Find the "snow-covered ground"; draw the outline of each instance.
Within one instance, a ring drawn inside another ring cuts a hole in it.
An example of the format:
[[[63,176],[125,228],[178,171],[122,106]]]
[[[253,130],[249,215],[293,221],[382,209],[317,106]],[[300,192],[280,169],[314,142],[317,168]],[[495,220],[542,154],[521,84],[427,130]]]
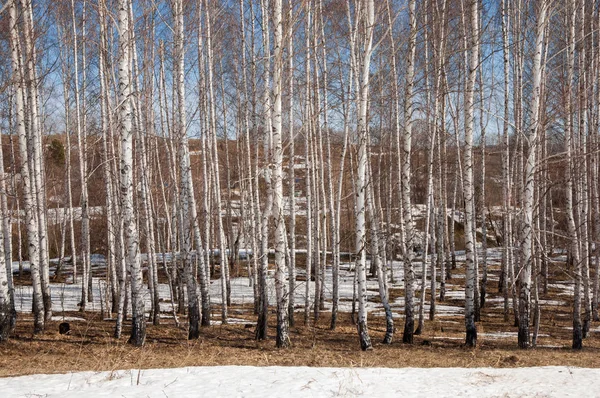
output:
[[[600,397],[600,369],[557,367],[511,368],[500,369],[488,368],[341,368],[280,367],[225,366],[221,367],[193,367],[172,369],[124,370],[108,372],[86,372],[52,375],[38,375],[4,378],[0,378],[0,393],[4,398],[21,397],[179,397],[347,397],[362,396],[393,397],[397,396],[416,397]]]
[[[464,309],[460,301],[464,300],[464,274],[459,270],[452,270],[452,280],[446,283],[446,294],[447,302],[436,304],[436,316],[439,322],[452,322],[450,318],[464,315]],[[66,283],[51,283],[51,290],[55,319],[62,320],[63,311],[77,311],[81,295],[80,278],[78,284]],[[353,269],[351,264],[343,263],[340,270],[340,297],[339,308],[341,312],[350,312],[352,308],[353,286]],[[245,276],[231,279],[231,302],[240,305],[253,303],[253,289]],[[369,299],[366,306],[370,316],[384,316],[383,308],[379,300],[378,285],[376,278],[367,278],[367,295]],[[32,307],[32,286],[17,285],[15,289],[15,302],[17,309],[24,317],[28,317]],[[100,311],[102,307],[107,308],[105,302],[101,304],[100,297],[105,295],[107,290],[105,278],[94,277],[93,282],[94,300],[85,307],[89,311]],[[211,280],[210,297],[213,313],[212,320],[213,324],[218,324],[220,319],[221,291],[221,280]],[[170,291],[167,284],[159,284],[161,318],[168,318],[172,316],[172,308]],[[303,269],[298,269],[299,279],[294,292],[296,311],[304,311],[306,279]],[[498,281],[497,273],[501,259],[501,252],[499,248],[488,249],[488,263],[495,269],[487,275],[489,281]],[[403,276],[403,267],[401,261],[393,261],[392,265],[395,282],[389,282],[390,289],[402,289],[404,285]],[[325,272],[325,310],[331,310],[332,294],[332,267],[327,266]],[[400,320],[404,315],[404,298],[402,294],[394,297],[390,302],[394,319]],[[234,308],[229,311],[229,323],[252,323],[252,320],[244,320],[243,314],[250,315],[249,309]],[[558,295],[573,296],[573,285],[571,281],[558,280],[548,286],[559,290]],[[516,339],[515,333],[507,334],[494,329],[480,335],[480,339],[487,340]],[[539,300],[543,311],[555,311],[560,307],[569,305],[565,300]],[[499,309],[503,308],[503,297],[491,295],[487,298],[488,308]],[[274,279],[271,270],[267,288],[270,305],[275,305],[275,294]],[[415,286],[418,292],[421,287],[421,257],[414,262],[417,279]],[[539,337],[538,345],[550,345],[548,334],[542,333]],[[144,292],[147,313],[151,307],[149,289]],[[313,306],[315,282],[310,281],[310,302]],[[464,251],[457,251],[457,261],[462,262],[465,258]],[[419,309],[419,298],[417,294],[414,301],[417,317]],[[429,314],[429,299],[423,307],[424,314]],[[99,260],[95,267],[106,267]],[[18,268],[18,264],[13,264],[13,268]],[[487,314],[494,317],[499,314]],[[429,280],[425,284],[429,288]]]
[[[51,291],[55,313],[62,311],[77,311],[81,295],[81,283],[73,284],[69,283],[51,283]],[[343,263],[340,268],[340,298],[339,309],[343,312],[350,312],[352,308],[353,286],[353,269],[351,264]],[[247,304],[253,302],[253,289],[245,276],[231,279],[231,299],[234,304]],[[459,271],[452,271],[453,280],[446,283],[446,298],[464,300],[464,274]],[[375,315],[383,315],[383,309],[378,299],[378,284],[376,278],[367,278],[367,295],[370,299],[367,304],[368,312]],[[20,285],[15,288],[17,312],[29,312],[32,305],[32,287]],[[93,277],[94,301],[87,305],[87,310],[98,311],[103,307],[99,298],[107,292],[105,277]],[[294,294],[297,311],[303,311],[306,295],[306,277],[303,269],[297,269],[298,274],[302,280],[297,280]],[[436,305],[436,315],[442,318],[461,316],[464,310],[460,304],[450,302]],[[172,310],[170,290],[167,284],[158,284],[162,317],[168,317]],[[210,287],[211,302],[217,319],[221,301],[221,280],[212,280]],[[400,289],[404,287],[402,261],[392,261],[394,282],[389,282],[389,289]],[[325,270],[325,309],[330,311],[332,296],[332,267],[328,265]],[[389,302],[395,318],[402,317],[404,312],[404,297],[400,295]],[[560,290],[559,295],[573,296],[573,284],[569,281],[557,281],[549,286]],[[501,252],[499,248],[488,249],[488,263],[498,268],[501,260]],[[275,293],[274,278],[270,275],[267,288],[270,305],[275,305]],[[563,300],[539,300],[544,308],[554,309],[558,306],[567,305]],[[421,258],[417,258],[414,264],[417,280],[415,286],[418,292],[421,287]],[[491,296],[486,299],[492,308],[503,308],[503,297]],[[102,258],[98,257],[93,269],[98,269],[106,266]],[[147,289],[144,293],[146,301],[146,310],[150,309],[150,293]],[[312,305],[315,283],[310,281],[310,299]],[[465,257],[464,251],[457,251],[457,261],[464,261]],[[488,280],[497,281],[499,276],[490,271]],[[424,307],[425,314],[429,312],[428,300]],[[418,310],[419,300],[417,296],[414,300]],[[14,262],[13,269],[18,271],[18,263]],[[429,280],[425,284],[429,288]],[[26,262],[25,269],[30,265]]]
[[[78,311],[81,294],[81,284],[79,276],[79,284],[65,283],[51,283],[51,289],[54,311]],[[346,263],[340,266],[340,297],[339,310],[343,312],[350,312],[352,308],[353,288],[353,269],[350,264]],[[231,299],[234,304],[247,304],[253,302],[253,289],[247,277],[231,278]],[[15,289],[15,302],[18,312],[29,312],[32,307],[33,287],[29,286],[18,285]],[[86,310],[99,311],[105,303],[100,304],[100,299],[107,291],[105,278],[99,277],[93,277],[93,295],[94,301],[88,304]],[[367,304],[368,312],[382,311],[382,307],[377,299],[379,295],[377,278],[369,278],[367,282],[367,295],[371,300]],[[304,269],[297,269],[298,274],[305,280],[298,280],[294,294],[297,311],[303,311],[306,297],[306,277]],[[168,316],[172,309],[170,292],[168,284],[159,284],[159,295],[162,300],[160,304],[163,316]],[[325,272],[325,310],[331,310],[332,286],[333,282],[331,266],[327,265]],[[403,288],[403,267],[401,262],[395,260],[392,264],[395,282],[389,284],[390,288]],[[463,314],[462,307],[451,305],[437,305],[437,315],[441,317],[455,316]],[[212,280],[210,286],[211,303],[217,306],[221,305],[221,280]],[[398,297],[390,303],[394,314],[399,317],[404,311],[404,297]],[[268,280],[268,295],[270,304],[275,306],[275,291],[273,271],[269,270],[270,276]],[[146,288],[144,295],[146,302],[146,309],[150,310],[150,291]],[[415,262],[418,279],[416,286],[420,290],[420,263]],[[310,281],[310,292],[311,304],[314,297],[315,282]],[[453,292],[454,284],[446,283],[448,293]],[[459,291],[456,296],[464,298],[464,291]],[[426,304],[424,308],[428,314],[430,304]],[[18,264],[14,263],[12,268],[18,270]],[[419,299],[415,297],[415,305],[419,303]],[[104,267],[104,263],[96,265]]]

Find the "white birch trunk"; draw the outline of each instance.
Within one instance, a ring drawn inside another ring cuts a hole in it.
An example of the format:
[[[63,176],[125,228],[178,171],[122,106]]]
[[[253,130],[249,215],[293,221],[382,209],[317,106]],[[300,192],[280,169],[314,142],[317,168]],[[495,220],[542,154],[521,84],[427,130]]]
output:
[[[469,17],[470,29],[470,44],[471,50],[465,92],[464,106],[465,110],[465,137],[464,160],[463,195],[465,204],[465,221],[464,225],[465,235],[466,267],[465,311],[466,345],[470,347],[476,346],[477,336],[477,331],[475,323],[475,289],[476,277],[475,258],[474,203],[472,147],[473,147],[474,109],[474,89],[479,59],[479,2],[474,0],[471,4]],[[465,16],[464,23],[468,21]]]
[[[255,197],[254,193],[255,191],[254,187],[256,183],[254,176],[255,172],[252,165],[252,155],[250,143],[250,117],[248,85],[246,49],[245,16],[244,14],[245,6],[245,0],[240,0],[241,35],[242,41],[242,71],[244,98],[244,128],[245,154],[245,164],[247,171],[247,189],[245,193],[249,199],[249,209],[250,237],[252,253],[252,272],[251,281],[253,288],[255,303],[255,313],[258,305],[257,295],[258,291],[257,286],[258,254],[257,241],[257,215]],[[292,248],[292,265],[290,269],[294,272],[295,257],[295,253]],[[295,235],[290,239],[293,246],[295,243]],[[290,55],[290,62],[294,59]],[[290,282],[296,281],[294,277]],[[290,314],[290,323],[292,319]]]
[[[267,285],[268,259],[269,222],[273,206],[272,163],[271,165],[272,124],[270,92],[270,59],[269,20],[268,13],[269,7],[268,0],[260,0],[261,12],[261,20],[262,42],[264,55],[263,60],[264,85],[263,90],[263,116],[264,134],[263,141],[264,155],[266,162],[263,172],[266,185],[267,196],[261,216],[261,230],[260,243],[261,245],[259,270],[258,274],[259,300],[259,311],[257,325],[256,336],[257,340],[267,339],[268,298]]]
[[[405,126],[402,138],[402,160],[401,175],[402,205],[401,228],[405,293],[405,322],[403,334],[403,343],[413,344],[414,324],[414,288],[415,276],[412,261],[412,249],[414,237],[412,217],[411,186],[411,157],[414,92],[413,94],[415,70],[417,25],[416,20],[416,0],[409,0],[409,21],[410,29],[408,47],[408,54],[406,70],[406,86],[404,110],[404,120]]]
[[[276,346],[281,348],[289,346],[288,297],[287,265],[285,259],[285,225],[283,201],[283,162],[282,127],[283,47],[282,0],[274,0],[274,54],[273,77],[273,90],[272,94],[273,102],[272,124],[273,128],[273,161],[274,165],[273,180],[273,216],[275,224],[275,284],[277,304],[277,327]]]
[[[508,321],[509,317],[509,253],[511,245],[509,228],[510,208],[510,199],[511,185],[509,169],[510,156],[509,139],[509,115],[510,110],[509,106],[510,92],[509,94],[510,52],[508,33],[509,29],[508,26],[509,20],[507,10],[507,2],[510,0],[502,0],[502,23],[503,57],[504,87],[504,112],[502,134],[502,168],[503,190],[503,234],[502,265],[499,289],[503,292],[504,304],[504,322]]]
[[[40,333],[44,330],[45,322],[44,309],[39,260],[39,237],[38,230],[39,226],[36,219],[36,203],[31,182],[30,169],[30,163],[33,162],[28,151],[28,140],[26,128],[24,70],[20,51],[19,32],[17,24],[17,0],[12,0],[10,7],[10,30],[13,82],[16,86],[15,94],[16,98],[17,124],[17,130],[19,138],[20,166],[20,172],[23,191],[24,208],[26,221],[28,248],[33,289],[34,333]]]
[[[581,269],[583,293],[583,309],[584,315],[582,329],[582,335],[585,339],[590,328],[591,316],[590,280],[589,273],[590,258],[589,229],[589,191],[587,178],[588,174],[587,121],[587,89],[586,32],[586,12],[585,1],[581,1],[578,6],[580,26],[578,41],[582,47],[579,53],[578,61],[579,76],[578,80],[579,98],[579,120],[578,127],[580,152],[579,156],[581,159],[578,163],[579,167],[577,172],[580,198],[578,202],[579,210],[579,219],[581,262]]]
[[[372,44],[375,19],[374,0],[366,0],[363,4],[365,33],[362,51],[362,68],[360,78],[360,96],[358,100],[358,153],[356,183],[357,187],[356,216],[356,238],[355,249],[357,257],[356,271],[358,282],[358,304],[359,304],[357,325],[360,344],[362,350],[371,350],[372,346],[367,327],[367,311],[366,307],[367,297],[366,274],[366,258],[365,197],[367,188],[367,174],[366,176],[368,157],[367,145],[368,139],[368,110],[370,66],[372,51]]]
[[[88,196],[87,183],[87,155],[84,149],[85,145],[83,141],[86,139],[85,134],[85,125],[82,126],[82,116],[85,112],[81,105],[80,94],[81,89],[79,77],[79,57],[78,34],[76,26],[75,4],[74,0],[71,1],[73,40],[73,49],[74,71],[75,85],[74,89],[75,93],[76,127],[77,137],[81,191],[80,203],[81,213],[81,231],[82,265],[83,272],[82,277],[80,310],[85,311],[88,298],[88,292],[87,285],[90,271],[89,234]]]
[[[14,289],[12,282],[12,266],[7,267],[7,259],[5,256],[4,244],[0,244],[0,343],[7,340],[14,327],[14,322],[16,319],[16,315],[14,307],[14,303],[11,297],[11,290]],[[0,141],[0,189],[3,201],[5,200],[6,192],[4,167],[2,146]],[[0,231],[0,242],[4,243],[4,236],[8,231],[4,228],[4,221]],[[0,215],[3,221],[7,218],[6,208],[3,203]]]
[[[538,142],[539,114],[541,99],[542,71],[542,56],[549,4],[544,0],[539,3],[536,26],[536,43],[532,74],[533,79],[531,105],[531,123],[527,137],[528,142],[523,203],[523,220],[521,242],[521,264],[519,294],[519,322],[518,343],[520,348],[528,348],[530,344],[530,332],[529,328],[530,318],[530,298],[532,267],[533,258],[532,252],[533,223],[536,156]]]
[[[26,82],[27,86],[25,103],[28,113],[30,164],[30,169],[32,184],[32,196],[36,203],[35,212],[35,217],[38,224],[39,254],[39,263],[45,318],[48,322],[52,316],[52,307],[49,282],[49,265],[45,198],[44,175],[42,152],[42,140],[40,122],[38,82],[36,70],[36,61],[35,34],[33,22],[33,10],[31,0],[21,1],[23,14],[25,50],[24,54],[25,60],[23,65],[26,71]]]
[[[312,265],[313,226],[312,207],[312,186],[311,179],[312,167],[310,145],[312,130],[310,101],[311,101],[310,88],[311,56],[310,36],[309,32],[311,27],[311,3],[307,1],[306,6],[305,29],[305,49],[306,53],[305,70],[305,112],[303,124],[305,147],[304,155],[305,167],[306,215],[306,256],[305,269],[306,277],[305,292],[304,321],[305,325],[309,323],[310,303],[310,289]]]
[[[210,296],[209,288],[210,284],[210,253],[209,238],[208,195],[207,155],[206,146],[206,142],[207,130],[205,126],[202,136],[203,170],[203,179],[204,187],[203,203],[205,235],[203,244],[193,186],[190,189],[191,193],[190,197],[197,257],[199,263],[198,274],[200,281],[200,289],[202,302],[201,321],[201,326],[210,326],[211,313]],[[198,51],[200,75],[200,92],[202,93],[206,86],[204,68],[204,58],[202,34],[198,34]],[[198,22],[199,32],[201,32],[202,8],[199,2],[198,13]],[[206,105],[201,101],[200,104],[200,109],[206,113]],[[206,116],[203,120],[207,120]],[[204,257],[202,254],[204,250]]]
[[[197,339],[199,335],[200,315],[200,305],[197,292],[197,284],[193,267],[191,248],[193,236],[192,224],[194,220],[192,216],[192,207],[196,206],[192,203],[193,194],[192,176],[187,133],[187,125],[185,99],[185,80],[184,13],[182,0],[178,0],[173,3],[175,20],[175,65],[176,77],[175,98],[177,107],[175,124],[178,143],[177,157],[179,162],[180,180],[181,246],[182,257],[184,265],[184,275],[188,298],[188,314],[189,320],[188,339]]]
[[[380,232],[379,228],[380,220],[378,219],[376,209],[374,203],[373,174],[369,163],[367,166],[367,176],[368,180],[366,198],[366,209],[370,221],[371,235],[371,260],[374,264],[376,271],[378,286],[380,300],[385,312],[386,326],[386,331],[382,343],[385,344],[391,344],[393,339],[394,329],[393,315],[391,309],[386,281],[386,277],[383,260],[380,248],[379,236]],[[366,151],[370,154],[369,150]]]
[[[288,86],[289,138],[289,157],[288,168],[290,189],[289,190],[289,206],[290,210],[289,235],[290,263],[288,264],[289,280],[288,319],[289,325],[293,327],[295,323],[294,314],[295,301],[296,279],[296,202],[295,193],[296,189],[295,178],[295,146],[294,117],[294,58],[293,35],[293,27],[290,28],[287,45],[289,88]],[[293,6],[290,2],[288,6],[288,21],[292,21],[293,17]]]
[[[108,140],[113,138],[112,121],[109,90],[107,76],[107,63],[106,54],[107,48],[106,25],[106,7],[105,0],[101,0],[98,5],[100,32],[99,67],[100,87],[101,85],[100,98],[102,141],[102,165],[103,177],[106,194],[107,256],[107,270],[110,274],[110,280],[112,303],[111,312],[118,312],[118,290],[116,268],[116,235],[114,225],[116,218],[114,200],[113,182],[109,157],[109,147]]]
[[[213,78],[214,70],[211,22],[207,3],[205,10],[206,36],[207,41],[206,45],[208,55],[207,59],[208,67],[208,92],[210,101],[209,105],[210,121],[209,126],[211,137],[212,153],[213,157],[211,165],[211,169],[214,180],[214,196],[217,219],[217,229],[221,275],[221,286],[222,304],[221,315],[223,324],[227,324],[228,312],[228,306],[230,302],[229,273],[229,267],[226,252],[226,242],[221,211],[222,211],[222,206],[218,148],[217,144],[216,123],[215,99]],[[183,88],[183,80],[181,83]]]
[[[568,232],[571,243],[569,250],[572,259],[575,266],[575,284],[573,310],[573,322],[572,345],[573,349],[582,349],[583,330],[581,319],[581,262],[578,243],[577,229],[575,223],[573,197],[574,199],[573,169],[574,165],[573,152],[573,137],[574,133],[573,122],[573,100],[572,95],[574,78],[576,35],[575,36],[576,11],[575,5],[573,3],[568,17],[569,41],[567,52],[567,79],[565,91],[566,95],[565,104],[566,102],[565,116],[566,120],[565,131],[565,142],[567,166],[565,170],[566,190],[565,188],[567,222]]]
[[[132,328],[129,342],[136,346],[142,346],[145,341],[146,322],[144,313],[143,284],[139,248],[139,238],[135,216],[133,184],[133,143],[131,93],[131,31],[132,27],[129,18],[130,0],[119,0],[118,8],[119,54],[119,102],[121,106],[119,110],[120,122],[121,156],[120,168],[121,176],[120,185],[122,209],[122,217],[124,224],[124,252],[126,264],[131,276]]]
[[[347,84],[344,84],[344,76],[340,73],[340,84],[342,95],[343,123],[344,132],[343,143],[339,172],[337,183],[337,188],[335,201],[336,205],[333,217],[335,218],[333,225],[333,242],[334,248],[332,272],[333,283],[332,290],[332,307],[331,330],[335,330],[337,323],[339,300],[339,277],[340,255],[340,234],[342,194],[344,178],[345,164],[348,147],[350,124],[349,116],[350,110],[350,96],[354,87],[353,83],[355,76],[355,57],[356,53],[355,48],[356,30],[351,18],[349,2],[346,1],[347,24],[350,32],[350,63],[349,74]]]

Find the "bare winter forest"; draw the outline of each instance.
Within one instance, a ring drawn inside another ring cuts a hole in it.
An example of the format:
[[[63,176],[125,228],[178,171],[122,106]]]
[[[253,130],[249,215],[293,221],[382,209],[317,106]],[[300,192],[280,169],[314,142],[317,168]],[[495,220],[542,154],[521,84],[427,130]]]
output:
[[[180,366],[188,364],[237,364],[239,354],[256,364],[360,365],[415,366],[550,364],[598,365],[600,261],[600,13],[596,0],[3,0],[0,8],[0,216],[0,349],[6,367],[16,355],[33,359],[29,368],[2,370],[0,375],[93,368],[100,357],[104,366]],[[63,342],[76,340],[87,348],[65,359]],[[197,341],[205,355],[191,361],[190,356],[186,340]],[[129,363],[126,341],[146,351]],[[524,358],[516,348],[539,347]],[[179,353],[180,362],[169,362],[168,349]],[[373,347],[380,357],[362,356]]]

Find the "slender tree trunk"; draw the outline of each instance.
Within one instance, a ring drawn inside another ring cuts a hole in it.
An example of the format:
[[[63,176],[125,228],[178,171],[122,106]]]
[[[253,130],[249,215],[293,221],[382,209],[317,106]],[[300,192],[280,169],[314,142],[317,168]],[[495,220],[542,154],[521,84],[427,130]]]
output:
[[[565,91],[566,95],[565,104],[566,102],[565,115],[566,122],[565,131],[565,142],[567,166],[565,170],[566,188],[565,192],[566,198],[566,205],[567,223],[568,231],[571,242],[569,253],[575,266],[575,288],[574,293],[572,347],[574,349],[582,349],[583,330],[581,319],[581,264],[578,243],[577,231],[575,222],[573,198],[574,198],[573,169],[574,164],[573,153],[573,100],[572,96],[574,76],[575,51],[576,37],[575,33],[576,13],[575,5],[572,5],[568,19],[569,41],[567,52],[567,65],[568,71]]]
[[[175,124],[178,143],[178,156],[180,176],[181,235],[182,245],[181,249],[184,266],[184,275],[188,298],[188,314],[189,320],[188,339],[195,339],[199,338],[200,314],[200,306],[197,289],[197,284],[191,251],[194,219],[192,213],[192,208],[195,207],[192,199],[194,194],[193,188],[187,129],[185,98],[185,60],[184,13],[182,0],[178,0],[174,2],[175,30],[175,53],[176,89],[175,96],[177,107]]]
[[[146,323],[144,313],[144,303],[142,290],[143,286],[142,273],[139,250],[139,239],[134,207],[133,188],[133,140],[131,94],[131,68],[130,64],[131,46],[131,28],[129,17],[130,0],[119,0],[119,18],[118,22],[119,34],[119,101],[121,105],[119,109],[121,141],[121,179],[120,184],[122,208],[122,217],[124,224],[125,254],[127,267],[131,276],[132,328],[129,342],[136,346],[143,346],[146,335]]]
[[[289,238],[290,262],[288,266],[289,289],[288,314],[289,326],[294,326],[295,322],[294,314],[296,282],[296,189],[295,164],[296,166],[295,143],[296,139],[294,129],[294,57],[293,34],[293,28],[291,26],[290,31],[287,36],[288,40],[287,44],[288,78],[288,89],[289,135],[289,160],[288,164],[289,182],[289,214],[290,219],[289,224]],[[290,2],[288,6],[288,21],[292,21],[293,17],[293,6]]]
[[[196,256],[199,263],[198,274],[200,281],[201,303],[202,307],[201,312],[201,326],[210,326],[211,311],[210,298],[210,259],[209,230],[208,185],[206,140],[207,138],[207,129],[205,124],[205,126],[201,141],[203,157],[203,182],[204,186],[203,205],[203,215],[205,231],[203,244],[194,191],[193,184],[190,187],[190,206],[193,223],[195,242],[197,255]],[[200,93],[206,90],[204,67],[203,38],[201,32],[202,10],[201,3],[199,3],[198,10],[198,26],[199,30],[198,39],[198,52],[200,76]],[[206,114],[206,107],[201,99],[199,106]],[[203,120],[207,120],[206,116]],[[188,183],[192,183],[191,179]]]
[[[250,213],[249,217],[250,227],[252,258],[252,278],[251,278],[254,295],[255,307],[255,312],[257,313],[257,306],[259,301],[257,298],[258,289],[257,276],[258,265],[257,228],[257,205],[255,199],[255,186],[256,182],[251,159],[252,155],[250,141],[250,114],[247,71],[245,21],[244,8],[245,0],[240,0],[241,31],[242,43],[242,69],[244,100],[244,133],[246,166],[248,175],[247,181],[248,189],[246,193],[250,201],[249,206]],[[292,259],[291,270],[294,271],[295,257],[295,251],[292,247]],[[293,246],[295,243],[295,235],[291,240]],[[290,52],[290,62],[292,62],[293,58]],[[289,290],[293,293],[293,288]],[[290,34],[290,41],[292,36]]]
[[[107,65],[106,54],[107,48],[106,25],[106,7],[105,0],[101,0],[98,5],[99,9],[100,40],[99,59],[99,72],[101,89],[100,96],[102,132],[102,164],[104,183],[106,194],[107,246],[108,251],[107,256],[107,270],[110,274],[110,280],[112,300],[112,307],[111,312],[117,312],[118,308],[118,290],[116,270],[116,235],[114,225],[116,219],[115,208],[113,201],[114,195],[111,168],[111,163],[109,157],[109,136],[111,140],[113,136],[112,127],[112,118],[110,108],[110,98],[107,77]]]
[[[216,98],[214,92],[213,74],[214,68],[212,42],[212,34],[211,23],[208,6],[205,8],[206,38],[207,42],[206,44],[208,55],[207,59],[208,67],[208,92],[210,100],[209,106],[210,118],[210,129],[213,160],[211,164],[212,173],[214,180],[214,196],[217,219],[217,229],[219,250],[221,277],[221,290],[222,300],[221,315],[223,324],[227,324],[228,312],[228,306],[230,303],[229,269],[226,250],[227,244],[223,224],[222,210],[221,189],[219,165],[220,165],[217,141],[216,124],[216,115],[215,108]],[[182,78],[182,86],[183,88],[183,75]],[[227,136],[225,143],[227,146]]]
[[[479,303],[479,312],[485,306],[487,290],[488,271],[487,256],[487,219],[486,196],[486,191],[485,187],[486,181],[486,130],[484,106],[484,83],[483,68],[479,68],[480,84],[480,126],[480,130],[481,170],[479,210],[481,221],[482,240],[481,255],[482,279],[480,284]],[[480,54],[480,64],[482,63]]]
[[[366,0],[363,6],[365,33],[362,54],[362,68],[360,78],[360,96],[358,100],[358,153],[356,182],[357,190],[356,213],[356,240],[355,247],[357,258],[356,268],[358,283],[358,320],[357,325],[360,344],[362,350],[371,350],[372,346],[367,327],[367,316],[366,255],[365,198],[367,188],[367,162],[369,162],[367,149],[368,137],[368,111],[370,64],[371,60],[375,13],[374,0]]]
[[[86,112],[82,107],[80,97],[81,87],[79,77],[79,56],[78,35],[76,25],[75,4],[74,0],[71,0],[73,39],[73,54],[75,85],[74,89],[75,93],[76,128],[79,160],[79,168],[81,188],[80,206],[81,210],[81,237],[82,259],[82,284],[80,310],[85,311],[88,298],[88,291],[87,287],[90,269],[89,236],[88,192],[87,187],[87,154],[84,149],[85,131],[86,126],[82,124],[82,115]]]
[[[3,203],[1,209],[2,226],[0,229],[0,256],[0,342],[6,341],[14,328],[14,323],[16,319],[16,313],[14,307],[14,301],[11,297],[11,292],[14,288],[12,282],[12,266],[7,267],[7,259],[5,256],[4,235],[9,231],[5,229],[4,220],[8,217],[7,210],[5,205],[6,195],[5,177],[2,146],[0,141],[0,189]]]
[[[17,124],[17,131],[19,136],[20,170],[23,192],[24,208],[26,221],[28,248],[33,289],[34,333],[40,333],[44,330],[45,322],[44,310],[45,306],[42,291],[39,258],[39,226],[36,219],[36,213],[37,203],[32,192],[33,188],[30,173],[30,165],[33,161],[28,150],[28,140],[26,128],[25,103],[25,89],[23,67],[19,37],[19,29],[17,23],[17,0],[12,0],[10,7],[10,24],[13,82],[16,86],[15,94],[16,98]]]
[[[542,56],[546,24],[549,4],[544,0],[539,3],[536,26],[536,43],[532,74],[533,80],[531,106],[531,124],[527,138],[528,139],[527,158],[525,173],[526,178],[523,202],[524,215],[523,220],[521,244],[521,264],[519,294],[519,325],[518,342],[520,348],[528,348],[530,344],[529,318],[530,314],[530,296],[532,268],[532,245],[534,200],[536,157],[540,119],[539,112],[541,100],[542,70]]]
[[[38,80],[36,70],[37,61],[33,15],[33,8],[31,0],[22,0],[22,4],[24,37],[25,44],[23,65],[26,71],[23,75],[26,83],[26,91],[25,105],[28,112],[29,141],[28,142],[31,160],[30,164],[32,199],[37,203],[34,209],[36,221],[38,225],[39,255],[39,264],[44,311],[46,322],[52,318],[52,307],[49,280],[49,264],[45,198],[44,175],[44,164],[42,156],[42,139],[40,122]]]
[[[474,109],[474,89],[479,61],[479,1],[472,1],[469,12],[470,34],[470,57],[465,92],[464,106],[465,116],[465,137],[463,191],[465,206],[465,221],[464,225],[465,237],[466,265],[465,312],[466,342],[467,347],[475,347],[477,339],[475,298],[476,280],[477,276],[475,262],[475,254],[476,240],[474,226],[474,200],[473,177],[473,147]],[[468,21],[465,16],[464,23]]]
[[[499,289],[502,291],[504,300],[504,322],[508,321],[509,317],[509,253],[511,245],[509,226],[510,210],[510,199],[511,185],[509,169],[510,156],[509,139],[509,103],[510,95],[509,91],[510,51],[508,35],[509,30],[508,25],[509,20],[507,10],[507,2],[510,0],[502,0],[502,24],[504,79],[504,112],[502,134],[502,167],[503,189],[503,232],[502,265]]]
[[[273,89],[272,93],[273,101],[272,123],[273,129],[273,161],[274,165],[273,182],[273,216],[275,224],[275,285],[277,300],[277,329],[276,346],[281,348],[289,346],[288,296],[287,265],[285,261],[285,225],[283,201],[283,157],[282,134],[282,99],[283,77],[283,33],[282,10],[282,0],[274,0],[274,54],[273,77]]]
[[[385,271],[380,249],[379,236],[380,233],[379,228],[380,221],[378,219],[374,203],[373,182],[373,175],[370,164],[367,164],[368,172],[367,176],[368,178],[366,198],[366,208],[370,223],[371,231],[371,260],[375,265],[379,291],[380,300],[384,309],[386,322],[386,330],[382,344],[391,344],[394,332],[394,325],[391,307],[389,303],[389,299],[385,276]]]
[[[411,187],[411,155],[413,116],[415,62],[416,58],[416,38],[417,34],[416,13],[416,0],[409,0],[409,19],[410,29],[408,47],[408,54],[406,70],[406,87],[404,113],[405,127],[402,140],[402,162],[401,175],[402,203],[403,209],[401,217],[401,228],[405,292],[405,323],[403,335],[403,343],[413,344],[414,324],[414,283],[415,277],[412,262],[412,248],[414,244],[414,236],[412,216]]]
[[[261,244],[259,272],[259,296],[260,300],[256,336],[257,340],[263,340],[267,338],[268,301],[267,282],[268,261],[269,249],[269,223],[273,206],[273,188],[271,160],[271,147],[273,138],[271,102],[269,88],[271,83],[270,74],[270,45],[269,20],[268,13],[269,7],[268,0],[260,0],[262,19],[261,18],[262,41],[264,56],[264,78],[263,99],[264,107],[263,111],[264,133],[264,156],[267,162],[268,166],[264,168],[264,177],[266,185],[267,196],[262,213],[261,226],[261,235],[260,240]]]
[[[590,255],[589,234],[588,226],[589,224],[589,191],[587,178],[588,174],[587,117],[587,84],[586,37],[586,1],[581,1],[578,6],[580,26],[579,36],[577,40],[582,49],[579,51],[578,64],[579,118],[578,129],[580,153],[579,156],[581,159],[578,163],[578,168],[577,177],[579,187],[578,192],[580,196],[580,200],[578,200],[579,214],[579,223],[581,255],[581,270],[583,293],[583,310],[584,314],[582,330],[583,338],[586,338],[590,328],[591,316],[591,308],[589,266]]]

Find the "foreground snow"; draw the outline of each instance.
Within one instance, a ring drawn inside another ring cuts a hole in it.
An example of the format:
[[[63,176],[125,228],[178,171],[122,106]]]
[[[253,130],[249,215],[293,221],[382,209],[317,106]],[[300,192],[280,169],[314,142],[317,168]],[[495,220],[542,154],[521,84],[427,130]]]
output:
[[[458,396],[475,397],[588,397],[600,395],[600,369],[556,367],[515,368],[511,369],[479,368],[331,368],[285,367],[218,366],[212,367],[193,367],[173,369],[125,370],[106,372],[88,372],[54,375],[39,375],[5,378],[0,378],[0,389],[2,397],[29,397],[33,396],[54,397],[188,397],[207,396],[238,397],[298,397],[363,396],[454,397]]]

